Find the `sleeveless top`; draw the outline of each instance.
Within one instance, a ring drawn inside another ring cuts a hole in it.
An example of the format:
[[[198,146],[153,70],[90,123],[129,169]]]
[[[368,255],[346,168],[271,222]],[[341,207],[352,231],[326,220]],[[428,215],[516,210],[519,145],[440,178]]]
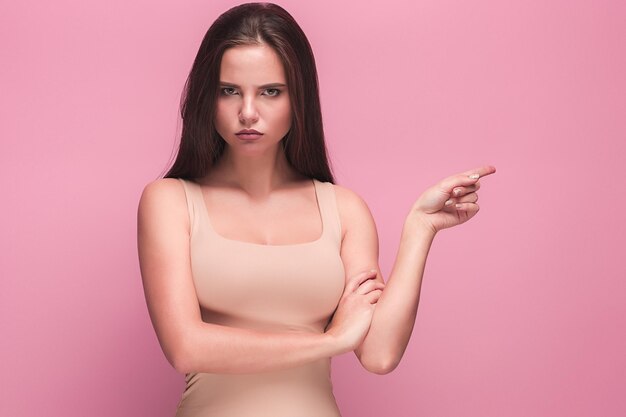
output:
[[[228,326],[273,331],[303,331],[323,333],[343,293],[345,282],[345,270],[340,256],[341,240],[341,228],[333,184],[313,179],[319,213],[322,220],[322,234],[317,240],[302,243],[281,245],[268,245],[229,239],[217,233],[212,227],[201,185],[189,180],[180,179],[185,192],[190,222],[190,258],[193,280],[203,321]],[[223,374],[192,372],[185,375],[186,386],[177,409],[176,417],[263,417],[340,417],[332,391],[330,376],[330,358],[323,358],[304,365],[283,370],[245,374]]]

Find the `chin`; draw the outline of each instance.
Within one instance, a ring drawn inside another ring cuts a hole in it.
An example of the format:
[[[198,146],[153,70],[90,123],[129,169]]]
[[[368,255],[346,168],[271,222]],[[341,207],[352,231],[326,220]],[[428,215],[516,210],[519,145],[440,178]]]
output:
[[[258,154],[260,155],[269,152],[277,151],[280,147],[282,150],[281,142],[270,144],[264,143],[259,140],[255,141],[251,141],[247,142],[241,141],[237,143],[233,144],[228,143],[228,146],[232,152],[252,155],[253,154]]]

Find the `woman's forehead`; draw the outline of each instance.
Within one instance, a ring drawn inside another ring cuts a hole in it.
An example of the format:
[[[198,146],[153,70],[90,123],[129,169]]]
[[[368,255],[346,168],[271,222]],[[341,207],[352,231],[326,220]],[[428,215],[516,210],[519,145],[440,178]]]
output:
[[[265,44],[258,45],[241,45],[230,48],[225,51],[222,58],[220,70],[220,81],[227,83],[236,84],[242,86],[246,85],[259,86],[272,83],[286,83],[283,65],[277,53],[270,47]]]

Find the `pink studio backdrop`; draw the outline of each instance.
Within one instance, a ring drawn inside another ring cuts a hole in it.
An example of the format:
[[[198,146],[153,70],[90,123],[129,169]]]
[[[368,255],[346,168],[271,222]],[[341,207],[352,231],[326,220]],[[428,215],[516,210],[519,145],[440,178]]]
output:
[[[377,222],[381,242],[380,265],[386,278],[394,262],[402,222],[410,205],[424,189],[446,176],[484,164],[495,164],[499,172],[481,181],[480,212],[470,223],[439,233],[429,254],[416,326],[402,362],[394,372],[383,377],[365,372],[351,353],[332,360],[335,392],[344,416],[354,416],[510,416],[626,416],[626,309],[624,140],[626,133],[626,3],[619,1],[471,1],[313,2],[281,1],[308,34],[317,58],[327,139],[338,182],[358,192],[368,202]],[[204,33],[216,16],[236,3],[224,1],[27,1],[3,2],[0,17],[0,111],[2,211],[0,218],[0,416],[172,416],[184,385],[183,376],[173,370],[163,356],[147,314],[136,254],[136,208],[142,188],[167,169],[179,128],[177,107],[184,82]]]

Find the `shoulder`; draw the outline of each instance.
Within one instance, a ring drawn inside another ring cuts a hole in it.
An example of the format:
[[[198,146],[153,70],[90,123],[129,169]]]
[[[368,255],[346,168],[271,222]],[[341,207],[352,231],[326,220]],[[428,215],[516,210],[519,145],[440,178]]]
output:
[[[171,192],[178,189],[182,190],[181,180],[177,178],[160,178],[148,183],[144,188],[144,192],[155,193]]]
[[[187,210],[185,192],[182,182],[178,179],[174,178],[162,178],[153,181],[145,185],[140,198],[138,210],[138,216],[140,223],[142,219],[150,221],[168,220],[169,221],[186,221],[188,225]]]
[[[362,209],[367,208],[367,204],[361,196],[354,191],[342,185],[334,184],[333,185],[337,202],[338,208],[348,213],[355,211],[364,210]]]
[[[174,178],[161,178],[148,183],[144,188],[140,200],[140,205],[154,204],[176,206],[182,198],[184,203],[185,192],[181,180]]]
[[[345,236],[345,233],[353,229],[374,224],[373,216],[365,200],[356,192],[342,185],[333,184],[336,198],[337,206],[342,226],[342,236]]]

